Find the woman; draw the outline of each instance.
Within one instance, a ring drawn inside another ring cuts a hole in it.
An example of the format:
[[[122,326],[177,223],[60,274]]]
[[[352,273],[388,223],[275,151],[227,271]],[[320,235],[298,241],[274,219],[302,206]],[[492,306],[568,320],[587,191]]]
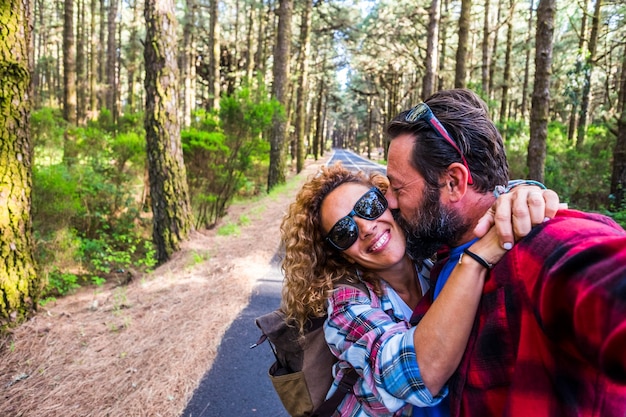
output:
[[[448,415],[447,405],[441,402],[448,392],[445,383],[457,367],[465,348],[487,272],[485,262],[492,264],[498,261],[504,253],[493,229],[469,248],[478,258],[463,257],[444,289],[420,323],[412,328],[409,322],[414,309],[430,284],[418,271],[419,265],[407,256],[405,236],[395,221],[384,197],[388,184],[386,177],[377,173],[368,178],[362,173],[353,173],[338,165],[323,169],[303,186],[280,226],[286,252],[282,267],[285,275],[282,310],[302,329],[308,317],[329,314],[325,327],[326,339],[333,353],[338,359],[334,388],[345,372],[354,367],[359,376],[352,393],[348,394],[335,412],[335,416],[385,416]],[[340,283],[359,280],[366,282],[369,294]]]

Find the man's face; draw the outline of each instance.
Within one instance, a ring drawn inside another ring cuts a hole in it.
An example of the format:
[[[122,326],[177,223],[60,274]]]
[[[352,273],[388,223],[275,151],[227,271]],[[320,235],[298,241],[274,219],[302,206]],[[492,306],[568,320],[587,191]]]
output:
[[[458,240],[469,228],[462,218],[453,208],[442,202],[439,188],[430,186],[420,174],[410,164],[414,140],[412,135],[407,134],[399,136],[391,141],[388,154],[387,174],[390,181],[390,188],[386,195],[390,208],[394,211],[396,219],[407,235],[407,250],[415,258],[429,257],[443,244],[454,246]]]

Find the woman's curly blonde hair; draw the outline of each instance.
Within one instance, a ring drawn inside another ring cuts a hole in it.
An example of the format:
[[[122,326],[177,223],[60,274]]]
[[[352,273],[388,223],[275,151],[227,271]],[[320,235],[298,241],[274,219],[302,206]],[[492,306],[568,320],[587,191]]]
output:
[[[281,243],[285,250],[285,256],[282,262],[282,269],[285,277],[282,292],[282,308],[288,319],[294,323],[302,333],[309,317],[323,317],[326,313],[326,303],[334,284],[341,279],[353,282],[358,279],[356,266],[348,261],[341,253],[327,244],[321,226],[321,205],[326,196],[340,185],[347,183],[356,183],[368,186],[377,186],[384,194],[388,187],[388,179],[380,173],[373,173],[368,177],[362,172],[351,172],[338,163],[333,166],[323,167],[305,183],[297,195],[296,200],[290,205],[281,225]],[[379,279],[375,274],[361,271],[361,279],[372,283],[377,293],[381,293]]]

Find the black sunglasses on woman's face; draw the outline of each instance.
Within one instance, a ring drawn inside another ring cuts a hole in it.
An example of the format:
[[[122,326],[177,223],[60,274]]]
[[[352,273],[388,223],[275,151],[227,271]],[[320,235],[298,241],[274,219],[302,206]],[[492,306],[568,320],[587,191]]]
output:
[[[331,246],[340,251],[344,251],[353,245],[358,238],[359,230],[357,225],[353,217],[357,216],[367,220],[374,220],[380,217],[384,213],[388,206],[387,200],[382,193],[377,187],[373,187],[357,200],[351,212],[339,220],[335,224],[330,230],[325,239]]]

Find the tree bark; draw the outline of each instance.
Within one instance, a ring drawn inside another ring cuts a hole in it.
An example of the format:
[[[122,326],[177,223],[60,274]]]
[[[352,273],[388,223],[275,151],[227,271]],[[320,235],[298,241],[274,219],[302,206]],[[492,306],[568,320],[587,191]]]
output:
[[[0,333],[19,323],[29,316],[36,308],[42,284],[37,274],[33,252],[31,213],[32,170],[32,146],[30,134],[31,83],[32,57],[31,53],[32,21],[31,0],[10,0],[0,11],[0,104],[0,193]]]
[[[545,165],[547,129],[550,100],[550,82],[553,44],[554,22],[556,10],[555,0],[540,0],[537,11],[536,47],[535,60],[535,73],[530,124],[530,138],[528,150],[527,164],[530,178],[538,181],[543,182]]]
[[[181,55],[181,62],[180,66],[183,89],[182,96],[183,107],[182,108],[183,121],[182,125],[187,128],[191,123],[191,114],[194,108],[195,96],[195,64],[196,60],[195,45],[196,11],[196,5],[195,0],[186,0],[185,19],[183,31],[183,40],[180,53]]]
[[[323,116],[323,111],[322,113],[325,91],[325,85],[324,76],[322,75],[319,80],[319,86],[318,93],[316,99],[317,101],[315,114],[316,114],[315,120],[316,124],[315,129],[315,134],[313,144],[313,151],[314,159],[317,161],[320,155],[322,154],[321,149],[323,146],[324,131]],[[321,62],[325,62],[325,59]]]
[[[508,94],[511,81],[511,60],[513,37],[513,16],[515,5],[515,0],[510,0],[510,9],[506,24],[507,30],[506,46],[503,79],[500,115],[500,122],[501,126],[504,126],[508,118],[508,109],[509,99]],[[503,140],[506,140],[506,128],[502,130]]]
[[[435,81],[437,78],[438,52],[438,42],[440,11],[440,0],[431,0],[431,5],[429,11],[429,20],[427,30],[426,55],[425,70],[423,80],[421,97],[424,101],[434,93]]]
[[[526,117],[526,111],[528,106],[527,102],[528,92],[528,87],[530,75],[529,76],[530,68],[530,58],[532,35],[532,29],[534,0],[531,0],[529,8],[528,27],[528,35],[525,47],[526,55],[524,71],[524,78],[523,83],[522,94],[521,115],[523,119]]]
[[[138,27],[140,23],[140,8],[137,0],[135,0],[128,5],[132,8],[133,19],[130,25],[126,59],[127,77],[128,81],[127,100],[126,106],[129,112],[133,113],[137,111],[137,96],[136,92],[137,76],[140,66],[139,57],[140,59],[141,44],[140,44]]]
[[[472,1],[470,0],[461,0],[461,11],[459,20],[458,43],[456,57],[455,84],[455,88],[464,88],[466,85],[466,74],[467,72],[466,65],[469,37],[469,32]]]
[[[602,0],[596,0],[592,22],[591,33],[589,39],[587,57],[585,62],[584,77],[580,111],[578,119],[576,147],[579,151],[582,147],[585,139],[588,119],[588,113],[591,96],[591,78],[595,64],[599,27],[600,16]]]
[[[218,0],[209,0],[210,10],[210,25],[209,29],[210,49],[210,76],[209,89],[208,110],[218,110],[221,92],[220,73],[220,30],[219,17]]]
[[[490,0],[485,0],[483,22],[483,37],[481,45],[482,54],[481,77],[481,86],[485,97],[489,97],[489,76],[490,58],[489,54],[490,38],[490,22],[489,20]]]
[[[89,75],[89,85],[90,103],[89,108],[90,110],[89,119],[94,120],[97,118],[98,111],[97,92],[97,62],[98,41],[96,27],[96,20],[97,0],[91,0],[90,7],[91,16],[90,17],[90,37],[91,47],[89,63],[90,68]]]
[[[296,149],[296,173],[301,172],[304,167],[304,162],[306,157],[305,142],[306,131],[305,127],[306,113],[306,109],[308,98],[308,82],[310,43],[311,22],[312,0],[306,0],[301,20],[300,35],[300,52],[298,65],[299,69],[297,88],[297,102],[295,126],[297,144]]]
[[[106,70],[106,107],[111,113],[113,121],[116,122],[118,118],[118,112],[117,103],[118,99],[117,92],[117,62],[116,21],[118,5],[118,0],[110,0],[107,23],[107,47]]]
[[[287,104],[289,76],[289,69],[291,34],[291,24],[293,5],[293,0],[279,0],[277,39],[275,47],[273,72],[272,95],[283,107],[283,109],[287,109]],[[287,115],[283,112],[277,112],[273,120],[272,132],[270,139],[270,161],[268,177],[268,192],[276,186],[285,182],[285,161],[284,148],[286,139],[287,123]]]
[[[253,76],[254,65],[253,52],[253,41],[254,25],[256,10],[256,5],[250,2],[248,13],[248,24],[246,40],[245,68],[245,72],[247,81],[250,82]]]
[[[571,107],[569,120],[567,137],[569,142],[573,141],[574,137],[576,134],[576,128],[578,120],[578,116],[581,92],[579,79],[580,75],[583,71],[583,63],[585,59],[583,55],[586,42],[587,23],[588,19],[587,16],[588,0],[583,0],[581,4],[582,13],[581,22],[581,27],[579,37],[578,52],[577,50],[578,58],[575,63],[575,71],[574,75],[576,82],[572,83],[570,95]]]
[[[488,88],[489,94],[488,98],[492,99],[494,88],[494,78],[495,70],[497,66],[496,63],[498,55],[499,35],[499,29],[501,25],[502,4],[503,0],[497,0],[498,5],[497,8],[495,29],[493,37],[492,50],[490,57],[489,73],[488,80]]]
[[[192,224],[192,219],[180,135],[180,128],[178,116],[178,74],[176,58],[177,45],[175,12],[173,0],[146,0],[144,13],[146,22],[146,40],[144,44],[146,104],[145,121],[150,189],[153,217],[153,238],[157,251],[157,259],[160,264],[167,261],[173,253],[179,249],[181,243],[187,236]]]
[[[622,50],[622,65],[619,86],[619,99],[617,107],[619,112],[617,126],[617,137],[613,155],[613,163],[610,192],[612,196],[612,201],[610,201],[610,207],[614,210],[625,210],[624,201],[626,182],[626,50]]]
[[[86,124],[87,106],[87,96],[88,92],[87,85],[86,62],[85,46],[86,42],[85,13],[85,0],[77,0],[77,19],[76,42],[76,74],[78,90],[76,95],[77,101],[77,110],[76,112],[77,124],[82,125]]]
[[[99,11],[100,9],[99,18],[98,41],[98,51],[97,55],[98,69],[98,76],[97,83],[99,87],[98,94],[99,110],[103,107],[107,107],[106,100],[106,90],[104,84],[106,83],[105,72],[106,67],[105,63],[106,35],[107,32],[106,27],[106,0],[99,0]]]
[[[449,0],[444,0],[442,5],[443,11],[441,14],[441,21],[439,26],[441,33],[439,37],[441,41],[439,64],[439,73],[437,85],[437,89],[440,90],[444,89],[444,80],[442,75],[445,68],[446,55],[447,47],[447,24],[449,20]],[[387,147],[388,146],[384,146],[385,152],[385,156],[386,158]]]
[[[66,0],[64,4],[63,45],[63,82],[64,86],[63,103],[63,116],[66,121],[72,125],[76,125],[76,66],[74,34],[74,28],[73,21],[74,17],[73,0]]]

